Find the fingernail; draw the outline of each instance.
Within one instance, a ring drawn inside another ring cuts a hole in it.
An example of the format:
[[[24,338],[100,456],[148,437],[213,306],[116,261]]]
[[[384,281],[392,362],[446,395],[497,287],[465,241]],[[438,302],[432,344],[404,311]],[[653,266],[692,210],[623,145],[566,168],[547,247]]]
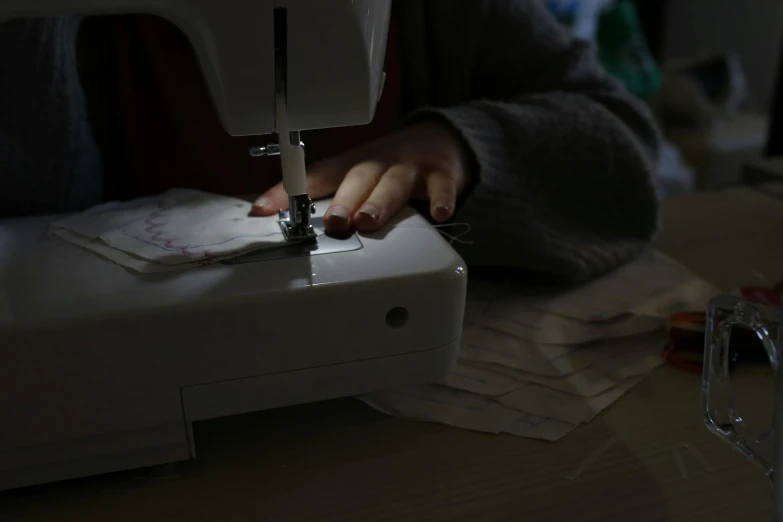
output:
[[[380,211],[375,206],[371,205],[363,205],[358,212],[358,214],[366,219],[369,219],[373,221],[376,221],[380,219]]]
[[[270,207],[271,203],[271,202],[270,198],[264,196],[255,201],[256,202],[252,205],[255,207],[261,209],[266,209]]]
[[[344,208],[340,206],[334,206],[329,209],[325,215],[324,218],[327,223],[332,226],[341,228],[347,226],[349,219],[349,215],[348,211]]]
[[[438,202],[433,205],[431,212],[433,218],[437,221],[441,222],[446,220],[450,218],[452,213],[452,208],[450,204],[443,202]]]

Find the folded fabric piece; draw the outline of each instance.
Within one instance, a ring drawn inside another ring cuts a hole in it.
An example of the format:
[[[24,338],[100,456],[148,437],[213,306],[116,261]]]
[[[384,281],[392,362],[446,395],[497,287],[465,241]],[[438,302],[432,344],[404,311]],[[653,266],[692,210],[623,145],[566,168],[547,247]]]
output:
[[[125,203],[111,203],[98,206],[87,211],[52,224],[52,232],[63,239],[137,272],[145,273],[189,269],[240,256],[251,251],[279,246],[286,243],[276,217],[256,217],[250,215],[251,203],[243,200],[194,190],[175,189],[155,198],[146,198]]]
[[[666,333],[662,331],[657,334],[645,335],[602,343],[586,348],[577,348],[559,359],[565,359],[585,353],[599,355],[592,363],[577,371],[559,375],[542,375],[534,372],[532,368],[523,369],[509,368],[499,364],[467,361],[462,353],[456,368],[440,384],[482,395],[497,396],[509,393],[528,384],[533,384],[579,397],[589,398],[597,396],[625,383],[629,379],[645,374],[664,363],[660,353],[666,341]]]
[[[663,363],[660,352],[663,345],[662,334],[624,339],[625,345],[614,341],[615,356],[605,356],[584,369],[566,376],[542,376],[497,365],[466,362],[461,357],[456,368],[446,378],[439,382],[370,394],[360,397],[363,402],[387,414],[417,420],[442,423],[454,427],[497,434],[503,433],[552,441],[559,440],[581,424],[589,422],[641,381],[649,372]]]
[[[491,304],[478,313],[465,312],[465,325],[475,325],[505,333],[516,338],[540,344],[578,344],[607,339],[618,338],[658,330],[666,323],[663,318],[626,314],[608,320],[594,321],[576,320],[542,311],[529,307],[527,303],[519,303],[511,299],[505,299]]]
[[[494,434],[504,433],[549,441],[556,441],[575,429],[578,425],[537,416],[506,406],[496,401],[459,390],[431,384],[426,384],[402,389],[359,397],[366,404],[388,415],[409,418],[415,420],[441,423],[453,427]]]
[[[387,414],[419,421],[434,422],[458,428],[494,434],[508,433],[514,435],[551,441],[557,441],[578,427],[581,421],[577,420],[573,422],[561,420],[548,415],[546,417],[533,414],[495,399],[435,384],[426,384],[361,396],[358,398],[373,408]],[[627,384],[625,389],[618,389],[604,397],[592,399],[590,404],[580,403],[579,412],[582,418],[593,416],[612,403],[636,382]],[[561,405],[554,399],[551,404],[557,413],[561,413]],[[577,418],[572,408],[565,416],[572,418]],[[540,409],[545,409],[550,404],[548,400]]]
[[[611,321],[630,313],[663,317],[682,309],[683,302],[698,309],[703,308],[709,299],[718,293],[718,289],[699,278],[679,263],[658,251],[649,249],[633,261],[608,274],[574,289],[561,290],[545,289],[527,289],[521,293],[511,285],[488,282],[472,282],[470,292],[472,301],[479,307],[491,304],[502,307],[504,302],[508,301],[518,308],[538,311],[580,321],[593,322]]]
[[[642,380],[644,376],[640,376],[628,380],[620,385],[610,389],[603,393],[589,398],[583,398],[534,384],[526,383],[514,391],[498,398],[498,402],[508,407],[534,415],[573,424],[578,424],[590,422],[601,412],[616,401]]]
[[[489,398],[437,385],[426,384],[365,395],[358,397],[365,403],[389,415],[398,416],[418,420],[443,423],[450,426],[491,433],[500,433],[506,428],[521,420],[529,420],[530,416],[525,413],[503,405]]]
[[[628,342],[623,338],[599,341],[577,345],[541,344],[521,339],[505,333],[474,324],[464,325],[459,359],[467,362],[492,364],[539,375],[556,377],[565,376],[583,369],[603,358],[624,349]]]

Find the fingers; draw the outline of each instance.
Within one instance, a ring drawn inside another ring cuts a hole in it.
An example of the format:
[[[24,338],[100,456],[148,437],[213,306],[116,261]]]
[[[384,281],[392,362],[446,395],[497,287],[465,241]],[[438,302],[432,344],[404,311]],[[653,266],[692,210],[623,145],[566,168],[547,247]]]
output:
[[[384,173],[386,166],[380,162],[372,161],[366,161],[356,165],[348,172],[338,189],[329,208],[324,215],[324,224],[327,232],[340,234],[350,231],[353,225],[353,218],[359,207],[373,192]]]
[[[315,198],[324,197],[336,192],[334,199],[324,216],[324,225],[328,233],[337,234],[349,233],[353,228],[363,232],[376,231],[408,202],[417,184],[417,167],[412,164],[397,164],[385,171],[384,163],[367,161],[358,164],[349,171],[342,180],[338,165],[320,165],[315,167],[308,176],[308,193]],[[453,218],[459,190],[458,183],[452,176],[436,171],[429,174],[423,182],[430,205],[430,212],[434,220],[441,223]],[[288,207],[288,196],[281,183],[276,185],[257,200],[252,209],[253,215],[268,216]]]
[[[353,220],[354,227],[361,232],[370,232],[378,230],[383,225],[408,202],[415,188],[418,174],[416,166],[408,162],[394,165],[385,172],[375,187],[355,214]]]
[[[431,172],[427,178],[427,193],[430,204],[430,212],[434,220],[442,223],[450,219],[454,214],[459,188],[453,177],[441,172]]]

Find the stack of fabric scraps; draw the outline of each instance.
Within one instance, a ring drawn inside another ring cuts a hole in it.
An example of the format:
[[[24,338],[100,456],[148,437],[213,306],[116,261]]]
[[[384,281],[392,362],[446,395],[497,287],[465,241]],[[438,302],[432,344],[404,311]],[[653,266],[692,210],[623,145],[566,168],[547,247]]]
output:
[[[243,200],[194,190],[174,189],[158,197],[139,199],[124,203],[107,203],[52,224],[51,232],[67,241],[87,249],[107,259],[138,273],[148,273],[184,270],[238,257],[249,252],[284,245],[285,241],[277,217],[254,217],[250,215],[251,203]]]
[[[566,292],[518,292],[506,285],[471,282],[457,367],[440,382],[375,393],[359,397],[367,404],[390,415],[445,424],[466,429],[556,441],[584,423],[590,422],[663,362],[661,354],[666,341],[668,316],[677,311],[705,309],[707,301],[719,291],[662,254],[650,250],[634,262],[585,286]]]

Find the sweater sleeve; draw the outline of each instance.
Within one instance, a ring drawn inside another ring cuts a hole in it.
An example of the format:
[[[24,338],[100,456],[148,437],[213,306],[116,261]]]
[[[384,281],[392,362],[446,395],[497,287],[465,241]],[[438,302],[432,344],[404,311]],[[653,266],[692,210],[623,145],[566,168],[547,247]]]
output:
[[[565,282],[580,282],[610,270],[636,256],[656,233],[658,207],[653,179],[660,136],[645,106],[602,70],[592,44],[572,38],[537,0],[496,0],[483,3],[484,26],[473,61],[470,102],[450,106],[425,108],[415,115],[442,117],[458,131],[475,159],[474,184],[459,208],[454,220],[471,224],[473,244],[457,246],[470,266],[509,266],[546,274]]]
[[[82,17],[77,14],[52,18],[3,21],[0,25],[0,48],[3,52],[0,62],[0,217],[8,217],[78,211],[100,201],[103,187],[103,175],[101,158],[89,124],[76,61],[76,48]]]

